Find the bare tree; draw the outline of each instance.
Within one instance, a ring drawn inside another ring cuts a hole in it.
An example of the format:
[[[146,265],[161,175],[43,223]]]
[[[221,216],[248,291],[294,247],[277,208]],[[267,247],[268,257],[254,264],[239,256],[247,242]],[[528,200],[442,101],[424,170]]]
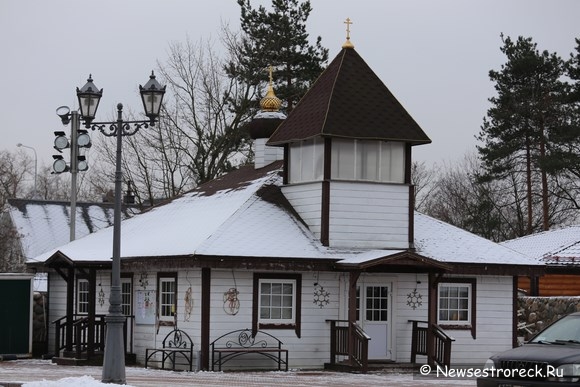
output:
[[[158,63],[160,83],[168,85],[164,101],[163,112],[159,123],[152,127],[140,130],[137,134],[123,139],[123,166],[125,183],[135,194],[137,203],[148,205],[160,199],[174,197],[202,183],[215,178],[245,162],[249,154],[249,140],[242,127],[251,115],[245,104],[254,93],[253,89],[227,77],[223,72],[224,60],[216,54],[215,44],[212,40],[193,42],[187,38],[185,43],[170,43],[167,61]],[[110,189],[114,177],[115,147],[111,139],[101,136],[93,136],[97,158],[91,155],[90,192],[105,195]],[[231,33],[226,36],[228,48],[235,43],[235,35]],[[234,51],[228,51],[229,55],[235,56]]]
[[[6,203],[7,199],[19,197],[31,196],[33,192],[33,184],[27,184],[27,175],[32,177],[32,181],[34,178],[34,173],[29,174],[31,170],[34,171],[31,158],[22,151],[14,153],[6,151],[0,151],[0,209]]]
[[[23,253],[18,244],[19,235],[16,229],[12,225],[6,212],[2,212],[0,215],[0,273],[5,272],[22,272],[26,271],[25,268]]]
[[[504,179],[498,180],[483,179],[484,169],[476,154],[467,154],[461,162],[451,165],[447,164],[440,168],[430,184],[432,188],[421,203],[422,212],[491,240],[500,241],[526,235],[529,223],[528,211],[527,176],[516,170],[506,173]],[[563,224],[571,217],[570,202],[555,195],[550,195],[549,215],[555,224]],[[539,205],[543,199],[542,194],[533,196],[532,226],[538,229],[542,226],[544,218],[543,208]],[[555,179],[549,179],[548,186],[555,191],[556,183]]]
[[[251,112],[245,108],[248,100],[255,94],[255,87],[228,78],[223,69],[226,62],[218,57],[213,47],[215,43],[211,40],[194,43],[188,38],[185,43],[171,43],[169,51],[169,57],[166,62],[159,64],[161,73],[173,93],[174,100],[165,104],[167,124],[177,138],[173,145],[177,151],[185,155],[187,161],[184,165],[189,171],[196,184],[203,183],[219,176],[243,162],[249,149],[246,133],[242,129],[243,124],[249,119]],[[229,61],[238,59],[235,51],[229,51]],[[227,35],[227,44],[231,45],[231,35]]]
[[[435,190],[435,181],[437,177],[436,172],[437,167],[436,165],[432,168],[428,168],[425,162],[413,162],[411,169],[411,178],[412,182],[415,187],[414,203],[416,211],[425,212],[429,198]]]

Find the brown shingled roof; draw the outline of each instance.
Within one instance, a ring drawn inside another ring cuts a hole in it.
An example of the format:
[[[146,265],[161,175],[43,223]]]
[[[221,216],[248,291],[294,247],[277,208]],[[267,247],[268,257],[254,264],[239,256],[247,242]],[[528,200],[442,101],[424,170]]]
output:
[[[322,74],[268,141],[268,145],[278,145],[319,136],[408,142],[414,145],[431,143],[429,138],[373,71],[353,48],[344,48]]]

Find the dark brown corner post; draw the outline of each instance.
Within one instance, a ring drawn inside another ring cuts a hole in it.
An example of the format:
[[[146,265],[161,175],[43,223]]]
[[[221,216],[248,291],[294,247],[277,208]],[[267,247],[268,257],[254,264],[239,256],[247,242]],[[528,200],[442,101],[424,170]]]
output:
[[[67,292],[66,315],[67,316],[66,323],[66,330],[65,337],[66,343],[65,343],[67,351],[72,351],[73,335],[74,309],[74,302],[75,280],[75,271],[73,267],[68,267],[67,286]],[[58,350],[55,354],[55,356],[58,356]],[[58,342],[57,345],[58,348]]]
[[[332,147],[331,138],[324,138],[324,154],[323,173],[321,206],[321,233],[320,237],[321,243],[325,246],[329,246],[329,230],[330,208],[330,192],[331,170],[331,155]]]
[[[404,183],[407,184],[412,184],[412,148],[411,144],[407,143],[405,145],[405,170]]]
[[[87,345],[87,355],[89,358],[93,356],[95,351],[95,330],[96,308],[96,301],[97,297],[96,292],[96,268],[89,268],[89,279],[88,320],[89,318]]]
[[[412,148],[411,144],[406,143],[405,148],[405,169],[404,182],[409,185],[409,203],[408,208],[409,212],[408,233],[408,238],[409,248],[414,249],[414,222],[415,200],[415,187],[412,183],[412,157],[411,159]]]
[[[512,347],[514,348],[518,346],[517,335],[518,331],[517,327],[518,321],[518,299],[519,301],[518,292],[518,276],[513,276],[513,313],[512,320],[513,318],[512,329]]]
[[[209,371],[210,325],[210,308],[211,272],[211,268],[202,268],[201,275],[201,327],[200,332],[201,336],[200,343],[201,348],[200,353],[201,358],[200,361],[200,370]]]
[[[433,324],[435,324],[437,320],[437,291],[438,281],[436,275],[430,271],[429,276],[428,311],[427,347],[427,363],[432,366],[434,365],[435,353],[435,337],[433,331]]]
[[[283,148],[283,184],[286,185],[288,184],[289,180],[289,144],[285,144]]]
[[[351,271],[349,277],[349,287],[348,310],[348,330],[349,344],[348,348],[349,358],[349,362],[351,366],[354,366],[354,362],[355,340],[354,325],[357,319],[356,311],[357,289],[357,282],[361,272],[357,270],[358,271]]]
[[[415,185],[409,185],[409,208],[408,221],[409,219],[408,226],[408,238],[409,248],[413,249],[415,248],[414,241],[414,222],[415,200]]]
[[[531,274],[529,278],[530,282],[530,296],[540,296],[539,291],[539,278],[537,275],[533,274],[532,276]]]

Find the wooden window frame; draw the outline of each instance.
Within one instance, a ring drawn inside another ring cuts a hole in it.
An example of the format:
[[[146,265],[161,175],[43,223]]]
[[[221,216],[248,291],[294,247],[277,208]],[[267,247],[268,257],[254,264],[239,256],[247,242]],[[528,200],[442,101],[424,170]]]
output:
[[[164,326],[174,326],[176,322],[177,303],[178,283],[178,276],[176,272],[161,272],[157,274],[157,310],[159,325]],[[165,280],[173,280],[175,287],[173,294],[173,301],[172,316],[162,316],[161,311],[162,313],[162,292],[161,283]]]
[[[130,296],[128,307],[129,305],[129,313],[123,313],[127,316],[129,316],[133,315],[133,306],[134,302],[133,287],[133,275],[129,273],[122,273],[121,276],[121,293],[122,297],[121,306],[123,310],[123,306],[128,305],[124,303],[123,302],[123,283],[127,283],[127,281],[130,285],[130,289],[129,298]]]
[[[436,304],[437,323],[441,328],[451,330],[470,330],[474,340],[476,337],[476,326],[477,324],[476,315],[477,293],[476,278],[442,278],[437,284],[436,290],[437,290],[436,296],[437,306]],[[451,324],[446,321],[441,323],[439,321],[440,286],[446,284],[465,285],[469,285],[470,289],[469,315],[470,321],[466,323]]]
[[[268,273],[254,273],[253,290],[253,297],[252,328],[254,332],[256,332],[261,329],[270,329],[293,330],[295,331],[298,338],[301,338],[301,304],[302,282],[302,274]],[[277,280],[293,281],[295,285],[294,293],[295,297],[294,303],[295,307],[294,314],[294,323],[283,323],[279,324],[273,323],[261,323],[259,318],[260,298],[260,285],[263,280],[270,280],[273,282]]]
[[[80,277],[81,278],[77,278],[76,295],[76,299],[75,306],[77,315],[78,314],[84,315],[88,315],[89,311],[90,299],[90,283],[88,278],[84,278]],[[80,290],[81,292],[80,285],[81,283],[86,284],[86,290],[82,293],[86,293],[86,300],[81,303],[86,306],[86,311],[80,311],[81,302],[80,298]]]

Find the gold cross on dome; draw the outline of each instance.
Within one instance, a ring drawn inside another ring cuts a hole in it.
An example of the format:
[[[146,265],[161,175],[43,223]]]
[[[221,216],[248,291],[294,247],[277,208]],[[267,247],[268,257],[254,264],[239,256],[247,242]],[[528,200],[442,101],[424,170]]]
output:
[[[354,46],[350,41],[350,25],[353,24],[353,23],[350,18],[347,18],[343,23],[347,25],[346,30],[347,34],[346,41],[342,46],[342,48],[354,48]]]
[[[271,85],[273,82],[273,67],[271,64],[269,67],[269,81]]]
[[[347,40],[350,40],[350,25],[353,24],[353,23],[350,18],[347,18],[345,22],[342,22],[347,25],[346,29],[347,35]]]

